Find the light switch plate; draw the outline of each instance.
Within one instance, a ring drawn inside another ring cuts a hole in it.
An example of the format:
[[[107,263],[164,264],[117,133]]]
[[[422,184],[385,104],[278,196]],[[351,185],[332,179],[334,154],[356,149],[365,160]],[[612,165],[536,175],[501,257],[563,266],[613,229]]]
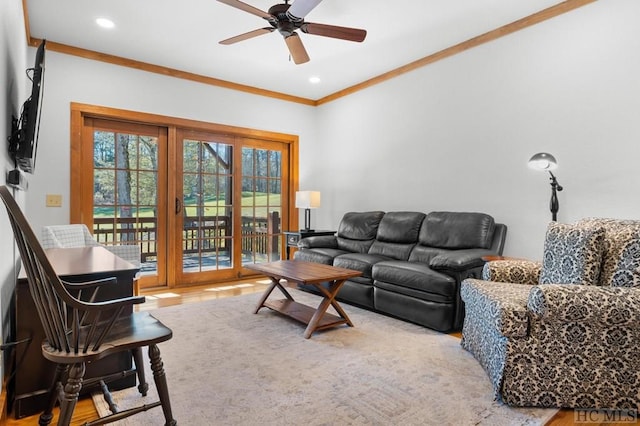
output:
[[[62,205],[62,195],[58,194],[47,194],[46,197],[46,206],[49,207],[61,207]]]

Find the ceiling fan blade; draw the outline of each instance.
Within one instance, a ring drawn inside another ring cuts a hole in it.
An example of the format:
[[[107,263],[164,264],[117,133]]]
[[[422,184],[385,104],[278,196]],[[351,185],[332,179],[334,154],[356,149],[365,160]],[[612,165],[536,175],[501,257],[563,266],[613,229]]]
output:
[[[293,21],[298,21],[302,20],[305,16],[319,4],[323,0],[296,0],[289,8],[287,11],[287,17]]]
[[[292,58],[295,64],[301,64],[309,61],[310,59],[302,42],[298,34],[294,32],[289,36],[284,39],[286,43]]]
[[[353,28],[321,24],[313,23],[305,23],[299,28],[305,33],[321,36],[329,37],[351,41],[358,42],[362,42],[365,38],[367,34],[366,30]]]
[[[242,34],[220,41],[219,44],[228,45],[232,44],[249,39],[255,37],[272,32],[276,29],[272,27],[262,28],[258,29]]]
[[[270,21],[276,19],[272,15],[257,8],[242,2],[238,0],[217,0],[222,3],[236,8],[255,15],[263,18]]]

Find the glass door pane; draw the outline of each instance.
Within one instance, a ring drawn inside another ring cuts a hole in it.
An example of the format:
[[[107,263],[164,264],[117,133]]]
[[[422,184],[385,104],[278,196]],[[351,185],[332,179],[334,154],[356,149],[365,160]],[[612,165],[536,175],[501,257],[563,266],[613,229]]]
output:
[[[181,248],[183,272],[188,273],[223,270],[234,268],[233,252],[233,189],[232,185],[233,159],[233,145],[217,141],[187,138],[183,139],[182,176],[182,219]]]
[[[275,261],[281,259],[282,211],[283,213],[282,198],[282,151],[256,147],[242,146],[242,212],[241,216],[242,228],[242,264]]]
[[[159,169],[158,171],[160,137],[156,129],[143,126],[101,122],[96,120],[96,125],[93,130],[93,227],[92,231],[96,240],[105,245],[138,245],[141,251],[141,287],[152,286],[164,283],[164,257],[161,253],[164,244],[162,232],[158,232],[159,228],[158,218],[163,216],[158,210]]]

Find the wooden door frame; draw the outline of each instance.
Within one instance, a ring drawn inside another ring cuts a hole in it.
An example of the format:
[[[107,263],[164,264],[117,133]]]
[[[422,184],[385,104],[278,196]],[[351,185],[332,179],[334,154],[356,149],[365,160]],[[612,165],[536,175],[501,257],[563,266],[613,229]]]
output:
[[[295,135],[233,126],[154,114],[72,102],[70,106],[70,206],[70,223],[85,223],[89,219],[82,216],[87,207],[81,204],[88,202],[82,199],[82,195],[88,182],[84,177],[93,175],[93,164],[83,164],[83,153],[84,140],[88,137],[83,132],[85,118],[93,118],[129,122],[135,124],[149,125],[167,128],[168,145],[175,144],[177,139],[177,128],[213,133],[218,133],[250,139],[258,139],[275,141],[287,144],[289,149],[289,162],[288,166],[289,184],[289,194],[282,194],[288,201],[288,206],[282,210],[287,213],[287,217],[283,219],[283,229],[298,229],[298,217],[294,201],[295,193],[299,188],[299,137]],[[175,242],[169,232],[167,244],[169,248],[173,247]],[[168,224],[170,228],[176,224],[172,222],[172,215],[169,215]],[[169,178],[169,192],[175,183]],[[286,244],[282,244],[281,254],[283,257]],[[169,158],[169,164],[175,164],[175,159]],[[168,170],[169,174],[176,171]],[[169,282],[174,282],[168,277]]]

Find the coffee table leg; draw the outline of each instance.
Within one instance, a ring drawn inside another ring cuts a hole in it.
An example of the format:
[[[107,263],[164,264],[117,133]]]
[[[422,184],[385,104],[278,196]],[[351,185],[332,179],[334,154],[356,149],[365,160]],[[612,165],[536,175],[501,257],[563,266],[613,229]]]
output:
[[[320,320],[321,319],[331,303],[331,300],[325,296],[316,310],[308,324],[305,330],[304,334],[304,338],[309,339],[317,327],[317,325]]]
[[[316,329],[318,323],[324,315],[330,305],[334,307],[340,316],[349,326],[353,327],[353,324],[346,313],[341,307],[335,299],[338,291],[344,282],[345,280],[340,281],[335,281],[331,283],[328,290],[321,286],[316,286],[322,293],[324,297],[320,304],[313,315],[304,333],[304,337],[308,339]]]
[[[294,299],[289,293],[280,283],[279,278],[270,277],[271,283],[258,302],[254,311],[254,314],[257,314],[259,310],[263,307],[265,302],[274,289],[278,287],[287,299],[292,300]]]
[[[335,298],[337,295],[339,289],[344,282],[344,280],[339,282],[335,281],[330,285],[331,290],[331,304],[337,312],[346,322],[349,326],[354,327],[353,323],[351,321],[346,313],[343,309],[339,304]]]

